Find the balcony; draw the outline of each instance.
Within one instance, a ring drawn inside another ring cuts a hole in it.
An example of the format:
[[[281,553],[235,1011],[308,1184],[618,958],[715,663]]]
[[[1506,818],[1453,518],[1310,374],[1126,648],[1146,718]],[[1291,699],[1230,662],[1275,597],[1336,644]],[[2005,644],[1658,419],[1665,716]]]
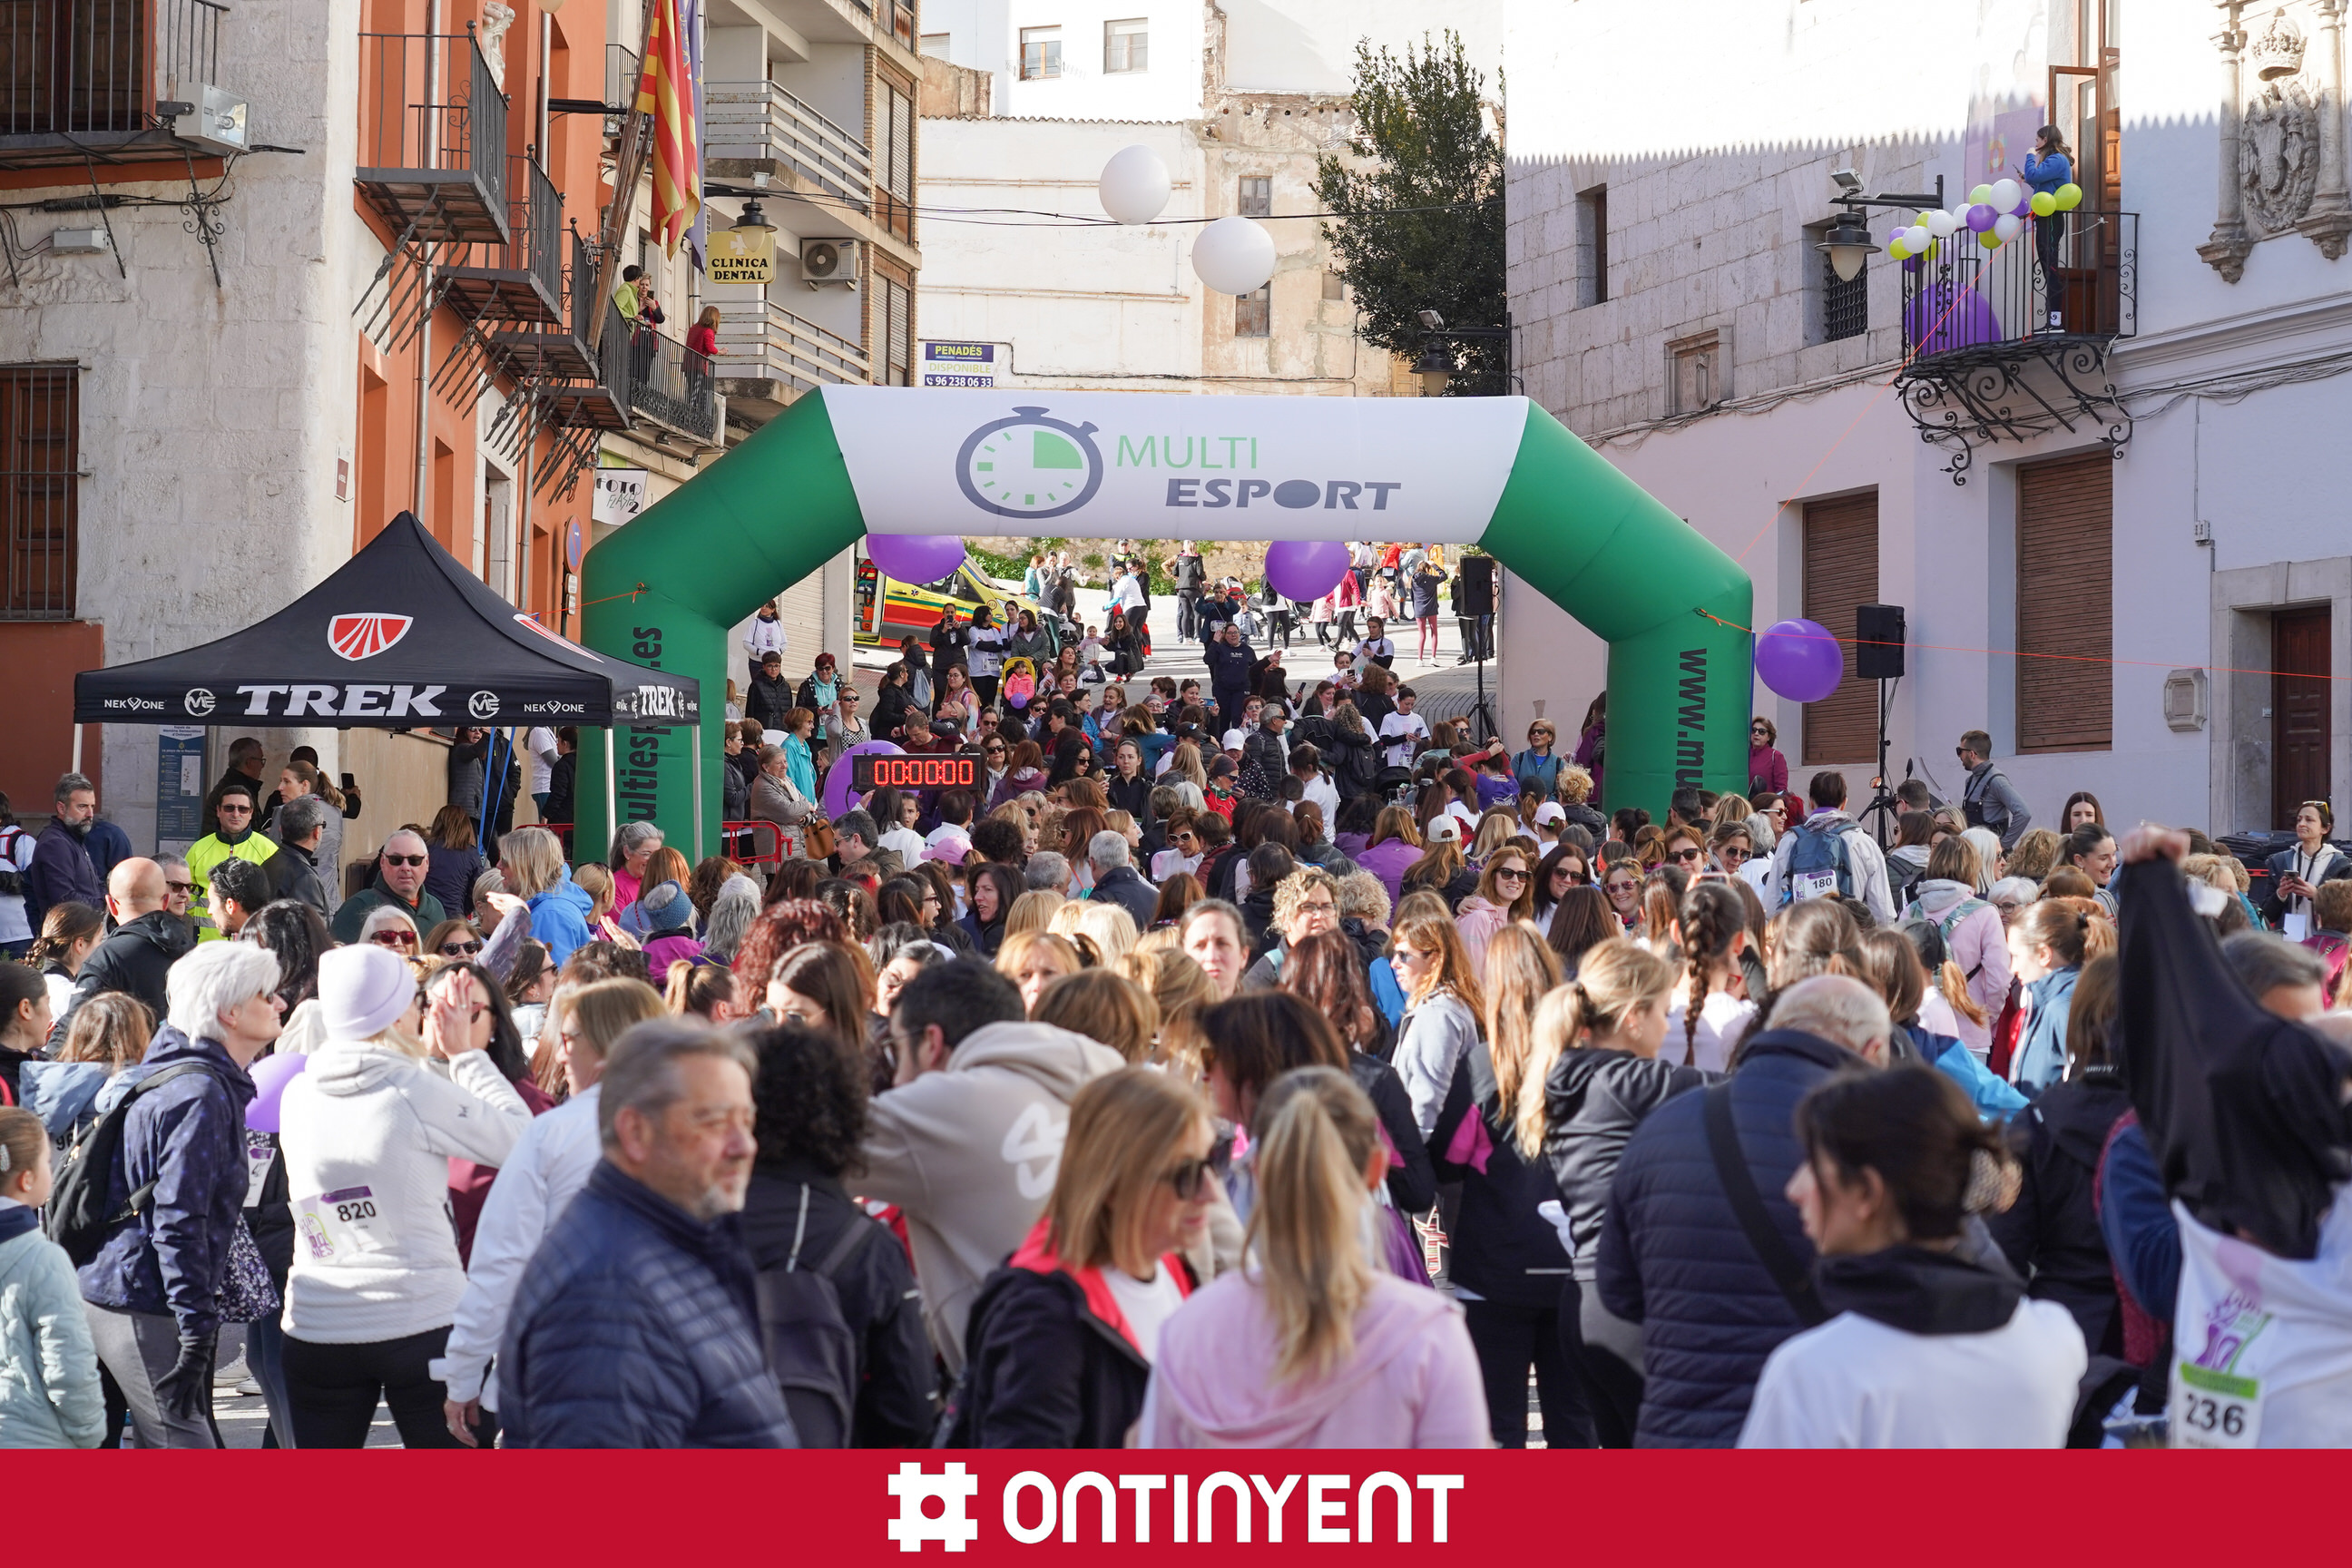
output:
[[[682,342],[648,325],[630,331],[615,312],[604,329],[604,343],[612,343],[617,333],[626,345],[627,405],[633,418],[641,418],[702,447],[721,447],[724,417],[712,359],[688,352]]]
[[[1923,439],[1950,453],[1947,469],[1956,484],[1964,483],[1977,446],[2088,428],[2118,457],[2132,430],[2109,375],[2106,363],[2112,343],[2137,335],[2137,214],[2077,210],[2035,221],[2017,241],[1991,248],[1965,228],[1937,242],[1934,257],[1903,264],[1903,346],[1906,358],[1896,384]]]
[[[496,331],[488,334],[489,354],[500,374],[518,384],[527,381],[548,383],[599,380],[600,367],[597,352],[589,346],[587,324],[596,280],[593,253],[587,241],[575,232],[571,234],[572,259],[561,293],[562,311],[542,326],[522,326]],[[619,425],[620,399],[610,397]]]
[[[525,156],[509,157],[508,188],[513,195],[509,217],[509,239],[472,246],[464,263],[445,268],[437,275],[444,284],[443,302],[470,319],[560,324],[564,295],[562,197],[535,159]]]
[[[801,178],[802,189],[867,210],[874,184],[871,152],[861,140],[789,91],[769,81],[707,83],[704,97],[704,144],[706,158],[772,164],[769,174],[789,171]]]
[[[184,150],[153,111],[158,102],[184,98],[199,84],[217,84],[219,33],[229,6],[211,0],[0,0],[0,170],[182,160]]]
[[[865,384],[871,380],[870,363],[861,345],[804,320],[770,300],[722,305],[718,342],[725,355],[717,362],[730,413],[740,423],[758,425],[774,416],[802,394],[825,384]]]
[[[508,244],[512,238],[509,209],[507,134],[509,104],[469,29],[463,35],[362,35],[360,41],[361,139],[354,178],[368,203],[395,233],[424,243]]]

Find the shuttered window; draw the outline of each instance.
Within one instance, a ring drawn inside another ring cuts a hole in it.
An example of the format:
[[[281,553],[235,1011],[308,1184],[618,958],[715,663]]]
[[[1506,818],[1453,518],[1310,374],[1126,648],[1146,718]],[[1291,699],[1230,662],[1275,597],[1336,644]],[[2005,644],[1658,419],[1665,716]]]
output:
[[[1802,754],[1804,766],[1822,766],[1875,759],[1877,684],[1855,677],[1853,638],[1858,605],[1878,602],[1878,506],[1875,492],[1805,504],[1803,522],[1803,617],[1820,624],[1841,640],[1843,679],[1829,699],[1804,706]],[[1859,801],[1868,795],[1860,780],[1849,779],[1850,793]],[[1791,785],[1802,794],[1803,784],[1792,779]]]
[[[0,620],[70,620],[75,616],[78,560],[78,370],[70,365],[0,366]]]
[[[2112,637],[2112,459],[2104,451],[2020,468],[2018,476],[2018,752],[2107,750],[2112,746],[2113,706]]]

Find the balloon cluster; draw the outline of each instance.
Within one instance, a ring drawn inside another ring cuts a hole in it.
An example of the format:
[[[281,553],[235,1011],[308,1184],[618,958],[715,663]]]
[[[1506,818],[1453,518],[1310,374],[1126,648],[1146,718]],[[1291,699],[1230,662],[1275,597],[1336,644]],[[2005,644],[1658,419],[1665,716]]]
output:
[[[2031,192],[2013,178],[1977,185],[1964,200],[1947,211],[1927,211],[1893,232],[1887,247],[1888,254],[1914,272],[1937,251],[1937,242],[1966,228],[1989,250],[2019,238],[2029,218],[2046,219],[2079,206],[2083,194],[2079,186],[2069,182],[2053,193]]]
[[[1236,295],[1249,294],[1265,286],[1274,274],[1276,258],[1275,240],[1266,229],[1250,218],[1230,215],[1204,226],[1193,243],[1192,260],[1195,273],[1212,290]],[[1107,163],[1098,179],[1098,193],[1105,213],[1123,226],[1139,226],[1155,222],[1170,198],[1173,183],[1165,163],[1150,147],[1139,143],[1122,149]]]

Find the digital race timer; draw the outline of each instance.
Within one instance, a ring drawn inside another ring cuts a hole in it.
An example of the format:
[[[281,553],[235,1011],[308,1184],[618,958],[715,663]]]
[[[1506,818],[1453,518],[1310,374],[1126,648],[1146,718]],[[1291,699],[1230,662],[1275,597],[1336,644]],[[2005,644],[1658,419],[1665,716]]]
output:
[[[912,789],[973,788],[978,784],[981,758],[975,753],[937,754],[898,754],[861,752],[852,758],[851,789],[862,795],[881,788]]]

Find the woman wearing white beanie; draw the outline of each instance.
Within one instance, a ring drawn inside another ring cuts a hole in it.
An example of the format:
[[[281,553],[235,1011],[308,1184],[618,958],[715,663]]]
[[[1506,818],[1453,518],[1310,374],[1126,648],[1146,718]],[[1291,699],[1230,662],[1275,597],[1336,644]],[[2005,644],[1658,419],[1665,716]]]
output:
[[[467,973],[441,987],[426,1013],[425,995],[407,963],[383,947],[359,944],[331,951],[320,960],[319,995],[328,1039],[283,1094],[280,1139],[298,1229],[286,1297],[284,1367],[296,1447],[362,1447],[380,1396],[388,1405],[406,1447],[458,1447],[442,1421],[443,1386],[428,1370],[442,1350],[466,1282],[446,1205],[450,1158],[501,1166],[531,1118],[529,1109],[473,1039],[471,1011],[488,1003]],[[446,1079],[426,1065],[432,1057],[447,1062]]]

